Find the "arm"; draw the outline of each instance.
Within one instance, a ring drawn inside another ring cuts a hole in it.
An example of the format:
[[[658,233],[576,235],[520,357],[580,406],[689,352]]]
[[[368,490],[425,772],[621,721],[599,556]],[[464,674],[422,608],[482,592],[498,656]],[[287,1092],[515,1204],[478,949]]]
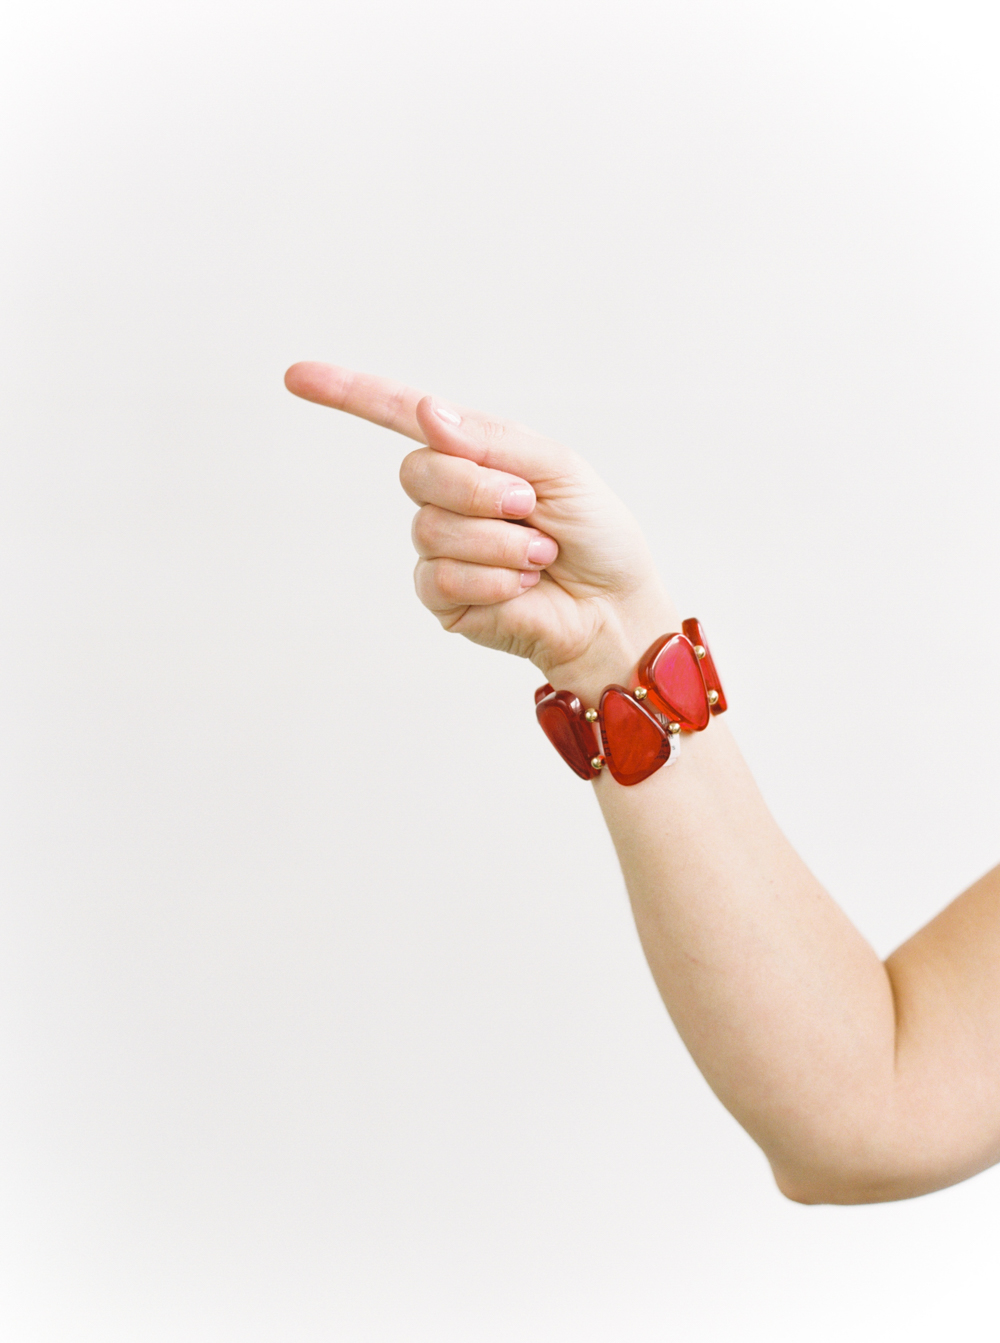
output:
[[[661,771],[638,788],[622,789],[604,777],[595,785],[621,860],[642,944],[661,995],[685,1043],[715,1092],[766,1153],[782,1192],[798,1201],[852,1203],[911,1197],[962,1180],[1000,1159],[1000,868],[989,874],[883,964],[795,854],[775,824],[725,726],[714,722],[707,732],[687,742],[678,768]]]
[[[593,784],[619,856],[644,951],[665,1005],[696,1062],[718,1096],[762,1148],[785,1195],[802,1202],[866,1202],[914,1196],[961,1180],[1000,1160],[1000,867],[981,880],[883,963],[798,858],[777,827],[723,721],[713,720],[706,732],[687,738],[679,767],[660,771],[636,787],[622,789],[605,771]],[[404,487],[419,507],[414,526],[417,593],[445,627],[486,645],[530,658],[550,682],[594,705],[604,684],[624,680],[652,639],[681,625],[632,516],[578,457],[526,430],[433,401],[404,386],[320,364],[290,368],[285,382],[299,395],[380,423],[424,444],[406,458],[400,473]]]

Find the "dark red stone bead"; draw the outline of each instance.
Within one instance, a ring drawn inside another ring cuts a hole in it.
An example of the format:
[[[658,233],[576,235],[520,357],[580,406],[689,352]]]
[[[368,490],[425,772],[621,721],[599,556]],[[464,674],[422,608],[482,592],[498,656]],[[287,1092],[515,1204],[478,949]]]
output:
[[[534,692],[534,701],[537,706],[540,701],[553,692],[552,684],[546,683]]]
[[[600,754],[596,733],[593,724],[587,721],[579,698],[568,690],[554,691],[550,685],[536,691],[536,715],[544,732],[571,769],[581,777],[588,780],[596,777],[599,771],[592,766],[591,760]],[[541,689],[550,692],[542,697]]]
[[[710,717],[707,689],[700,662],[689,639],[682,634],[668,634],[657,640],[644,654],[638,665],[639,682],[648,689],[650,703],[687,731],[700,731],[707,727]]]
[[[607,765],[614,778],[623,786],[637,784],[658,770],[669,758],[672,748],[669,734],[658,720],[623,687],[614,685],[606,688],[602,695],[599,714],[599,720]]]
[[[727,701],[702,627],[697,619],[692,618],[684,621],[682,626],[684,633],[690,640],[692,644],[704,648],[705,656],[700,660],[702,672],[707,688],[715,691],[718,698],[714,704],[710,705],[710,711],[714,716],[725,712],[727,708]]]

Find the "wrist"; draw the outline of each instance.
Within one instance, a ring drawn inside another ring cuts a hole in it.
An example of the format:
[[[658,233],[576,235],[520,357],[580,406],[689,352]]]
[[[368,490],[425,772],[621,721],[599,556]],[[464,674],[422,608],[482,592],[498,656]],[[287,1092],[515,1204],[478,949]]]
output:
[[[597,778],[606,765],[616,782],[625,786],[639,784],[676,758],[682,732],[701,734],[714,716],[726,712],[727,702],[702,625],[695,617],[680,622],[670,605],[657,603],[643,610],[634,610],[629,618],[605,621],[600,638],[588,642],[586,656],[549,670],[550,682],[535,691],[535,714],[546,736],[575,774],[588,781]],[[652,628],[660,628],[665,620],[668,628],[638,653],[634,652],[636,635],[643,643]]]
[[[671,599],[657,586],[648,591],[636,594],[627,601],[607,604],[600,612],[596,631],[584,652],[570,661],[559,664],[539,667],[555,690],[572,690],[587,707],[597,706],[604,687],[614,683],[626,683],[642,654],[661,634],[681,630],[681,619]]]

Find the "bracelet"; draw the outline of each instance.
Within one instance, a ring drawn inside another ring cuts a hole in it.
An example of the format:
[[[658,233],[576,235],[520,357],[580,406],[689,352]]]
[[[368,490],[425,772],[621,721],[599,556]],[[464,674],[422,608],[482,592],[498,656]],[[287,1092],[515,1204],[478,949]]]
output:
[[[616,781],[627,786],[637,784],[677,757],[680,732],[703,731],[712,717],[727,711],[727,701],[701,625],[695,618],[683,621],[683,633],[666,634],[655,641],[639,660],[632,690],[613,683],[603,690],[598,709],[585,709],[572,690],[557,691],[548,683],[535,692],[536,715],[543,731],[572,770],[583,779],[595,779],[605,764]]]

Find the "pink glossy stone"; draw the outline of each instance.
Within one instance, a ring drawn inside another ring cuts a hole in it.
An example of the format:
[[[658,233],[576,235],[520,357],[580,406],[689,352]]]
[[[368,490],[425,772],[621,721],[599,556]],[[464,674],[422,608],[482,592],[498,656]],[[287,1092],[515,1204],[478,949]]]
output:
[[[688,638],[681,634],[667,634],[656,641],[643,656],[638,667],[639,680],[648,689],[650,703],[688,731],[700,731],[707,727],[710,717],[707,690],[700,663]]]
[[[623,687],[613,685],[606,688],[602,695],[599,720],[607,765],[612,775],[619,783],[627,786],[639,783],[656,771],[668,760],[672,749],[669,735],[659,721]]]
[[[727,711],[727,701],[702,627],[698,619],[692,618],[683,622],[682,629],[693,645],[699,645],[705,649],[705,656],[701,661],[701,668],[707,688],[715,691],[718,697],[716,703],[710,706],[711,714],[717,715]]]
[[[577,775],[588,780],[597,776],[598,772],[589,762],[600,753],[596,733],[592,724],[586,720],[580,700],[570,690],[555,691],[548,685],[536,692],[536,715],[543,730],[564,760]],[[549,694],[541,695],[543,689],[548,689]]]

